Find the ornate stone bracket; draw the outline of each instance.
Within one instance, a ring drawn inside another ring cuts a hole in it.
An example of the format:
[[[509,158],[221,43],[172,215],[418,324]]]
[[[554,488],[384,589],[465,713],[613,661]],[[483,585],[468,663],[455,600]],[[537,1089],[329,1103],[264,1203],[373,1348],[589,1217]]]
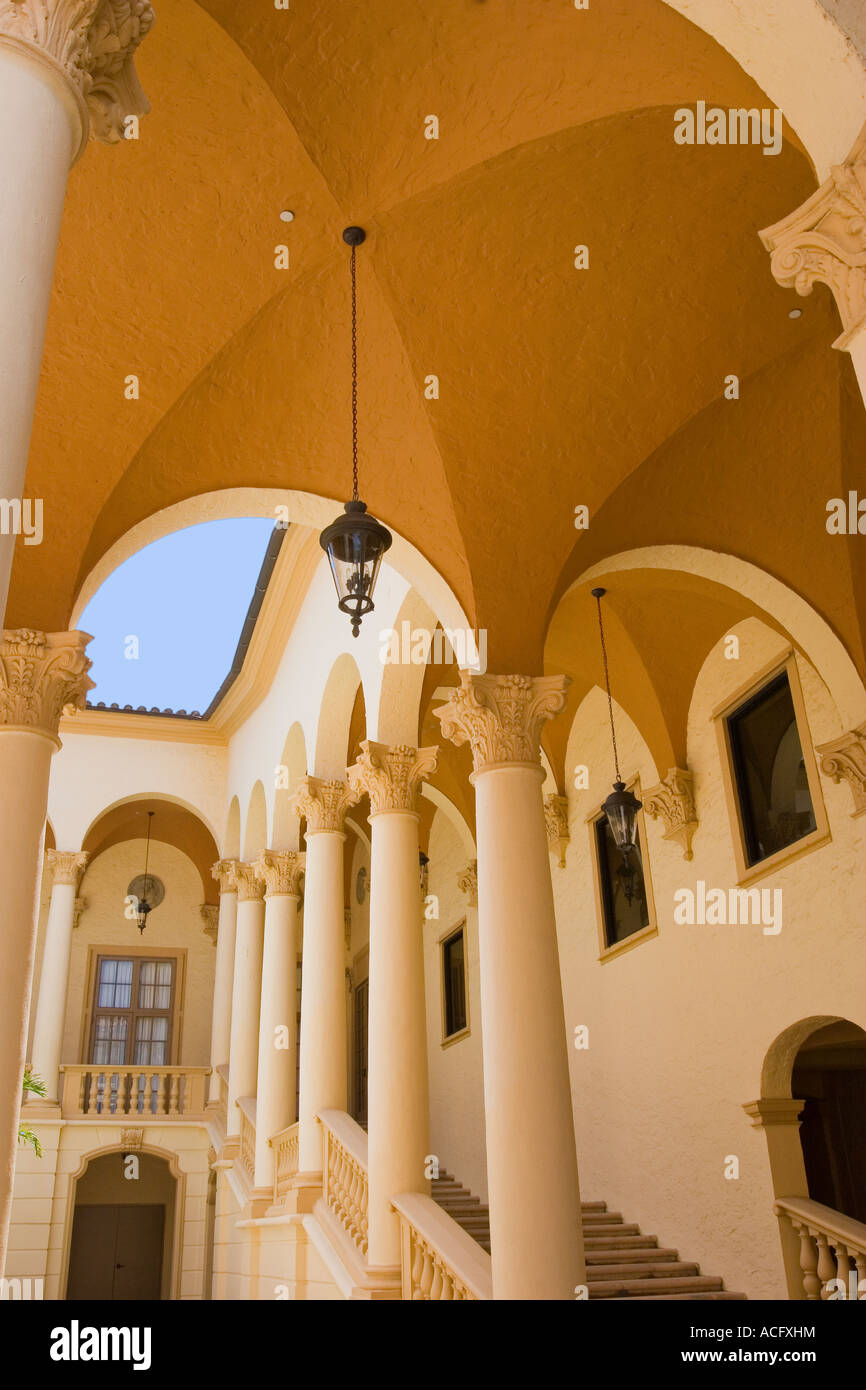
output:
[[[92,663],[84,652],[90,636],[78,631],[53,633],[22,629],[3,632],[0,642],[0,726],[43,734],[59,746],[58,730],[61,715],[84,707],[87,693],[95,685],[87,674]]]
[[[345,813],[361,798],[350,784],[339,779],[321,779],[308,776],[301,779],[290,803],[297,815],[307,820],[307,835],[323,831],[343,833]]]
[[[265,884],[265,896],[291,896],[300,897],[300,880],[305,868],[305,855],[292,851],[280,852],[265,850],[253,866],[258,877]]]
[[[441,722],[443,736],[459,746],[467,742],[471,745],[475,773],[489,766],[512,762],[539,764],[541,733],[544,723],[565,708],[569,679],[563,676],[531,677],[519,675],[480,675],[462,671],[461,685],[450,692],[451,698],[432,712]]]
[[[73,886],[77,893],[82,877],[90,856],[88,852],[66,852],[48,849],[46,853],[46,861],[52,873],[52,880],[54,885],[60,885]]]
[[[74,930],[79,927],[82,914],[88,908],[88,900],[82,897],[76,896],[73,907],[73,919],[72,924]]]
[[[469,865],[458,874],[457,879],[458,888],[467,895],[468,906],[477,908],[478,904],[477,860],[472,860]]]
[[[122,1150],[127,1151],[141,1150],[143,1146],[143,1140],[144,1134],[142,1128],[137,1127],[135,1128],[122,1128],[120,1134],[120,1146]]]
[[[568,798],[557,794],[550,794],[544,798],[545,817],[549,849],[557,855],[559,866],[564,869],[566,862],[566,849],[570,839],[570,833],[568,819]]]
[[[694,798],[693,775],[685,769],[671,768],[661,783],[641,793],[644,810],[654,818],[661,817],[665,827],[662,838],[676,841],[682,846],[684,860],[690,861],[693,857],[692,840],[699,823]]]
[[[203,932],[211,941],[214,946],[217,946],[218,934],[218,926],[219,910],[218,906],[205,903],[200,906],[200,914],[205,924],[203,928]]]
[[[821,760],[821,770],[837,784],[844,780],[849,783],[854,803],[853,816],[858,816],[866,810],[866,723],[816,748]]]
[[[98,140],[112,144],[123,138],[125,117],[146,114],[150,108],[133,65],[134,53],[155,22],[150,0],[0,0],[0,41],[36,50],[66,79],[89,122],[92,133]]]
[[[816,280],[827,284],[835,297],[844,330],[832,345],[839,349],[846,349],[866,323],[866,129],[865,125],[844,163],[832,168],[830,176],[800,208],[758,234],[771,256],[771,270],[779,285],[795,288],[800,295],[809,295]]]
[[[360,797],[365,791],[369,794],[372,814],[394,811],[415,811],[418,790],[424,777],[436,769],[438,747],[415,748],[405,745],[390,746],[365,739],[361,744],[361,752],[355,764],[346,770],[349,781]]]

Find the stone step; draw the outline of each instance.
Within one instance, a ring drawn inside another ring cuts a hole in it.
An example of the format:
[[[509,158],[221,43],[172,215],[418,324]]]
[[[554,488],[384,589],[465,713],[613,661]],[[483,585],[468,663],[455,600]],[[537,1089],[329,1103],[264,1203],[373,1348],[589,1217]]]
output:
[[[666,1278],[660,1277],[647,1280],[625,1278],[620,1280],[588,1281],[589,1297],[593,1299],[638,1296],[651,1296],[665,1294],[682,1294],[686,1296],[713,1291],[722,1291],[722,1281],[719,1277],[693,1275],[691,1276]]]
[[[616,1251],[637,1249],[646,1250],[657,1248],[658,1242],[658,1237],[633,1234],[622,1236],[617,1235],[593,1236],[585,1236],[584,1243],[586,1251],[603,1251],[607,1250]]]
[[[629,1295],[612,1298],[606,1301],[748,1301],[746,1294],[727,1291],[720,1289],[706,1292],[686,1293],[672,1293]]]
[[[623,1219],[622,1214],[618,1212],[600,1212],[592,1211],[583,1213],[583,1224],[585,1228],[623,1224]]]
[[[607,1212],[607,1204],[604,1202],[581,1202],[581,1209],[582,1213],[595,1212],[603,1213]]]
[[[679,1259],[678,1251],[671,1248],[644,1247],[635,1249],[585,1249],[586,1264],[594,1266],[617,1263],[628,1264],[675,1262]]]
[[[598,1225],[587,1226],[584,1222],[583,1231],[585,1240],[596,1237],[606,1237],[618,1238],[626,1236],[638,1236],[642,1234],[637,1224],[620,1222],[608,1226]]]
[[[593,1266],[587,1270],[590,1287],[599,1282],[648,1280],[678,1278],[688,1278],[699,1276],[699,1266],[695,1263],[676,1260],[658,1261],[648,1262],[644,1264],[613,1264]]]

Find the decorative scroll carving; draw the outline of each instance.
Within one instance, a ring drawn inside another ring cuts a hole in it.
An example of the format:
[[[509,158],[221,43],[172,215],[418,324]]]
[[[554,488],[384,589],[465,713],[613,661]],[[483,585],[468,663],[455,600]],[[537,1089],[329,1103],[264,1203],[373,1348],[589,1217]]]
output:
[[[665,826],[664,839],[677,841],[682,845],[684,859],[690,861],[693,857],[691,846],[693,836],[698,826],[698,820],[694,798],[693,775],[685,769],[672,768],[658,785],[642,793],[642,800],[645,811],[654,818],[661,817]]]
[[[778,283],[786,288],[793,287],[801,296],[809,295],[816,280],[827,284],[835,296],[844,331],[834,342],[833,347],[847,349],[856,335],[866,324],[866,129],[865,125],[846,160],[832,169],[829,177],[803,205],[785,218],[760,232],[762,242],[771,255],[771,271]]]
[[[541,732],[544,724],[564,708],[569,679],[563,676],[531,677],[519,675],[480,675],[462,671],[460,687],[452,690],[450,700],[432,712],[441,722],[443,735],[457,745],[470,742],[476,773],[491,765],[513,762],[539,764]]]
[[[59,746],[58,731],[61,714],[83,708],[87,693],[95,685],[87,674],[92,664],[84,650],[90,639],[88,634],[77,632],[48,633],[24,629],[3,632],[0,642],[0,726],[30,729],[52,738]]]
[[[291,801],[295,813],[307,821],[307,835],[321,831],[342,832],[345,812],[361,798],[350,784],[339,779],[321,779],[308,776],[301,779]]]
[[[63,73],[81,104],[85,105],[94,137],[111,144],[123,138],[125,117],[146,114],[150,108],[133,66],[134,53],[155,22],[150,0],[0,0],[0,39],[38,49]]]
[[[549,849],[558,856],[559,867],[565,868],[566,860],[566,849],[570,839],[570,833],[568,819],[568,798],[557,794],[551,794],[544,798],[544,807]]]
[[[817,747],[817,751],[821,759],[821,770],[837,784],[844,780],[849,784],[854,802],[853,816],[859,815],[866,811],[866,723],[833,740]]]
[[[80,885],[81,879],[90,856],[88,852],[65,852],[49,849],[46,853],[46,860],[52,872],[54,885],[63,885],[75,887],[76,892]]]
[[[234,859],[225,859],[217,862],[211,869],[212,876],[218,884],[220,893],[237,892],[237,883],[235,875],[239,862]]]
[[[204,935],[208,936],[214,946],[216,946],[218,938],[218,926],[219,910],[218,906],[205,903],[200,906],[200,914],[205,924],[203,928]]]
[[[473,860],[469,865],[458,874],[457,879],[458,888],[467,895],[468,905],[472,907],[478,907],[478,892],[477,861]]]
[[[265,893],[266,897],[282,895],[300,897],[300,879],[304,872],[305,856],[293,851],[278,852],[265,850],[253,866],[259,878],[265,885]]]
[[[372,814],[393,811],[415,811],[419,785],[425,776],[436,769],[438,747],[417,748],[406,745],[391,746],[367,740],[361,743],[361,752],[355,764],[347,770],[350,783],[360,794],[367,792],[370,798]]]

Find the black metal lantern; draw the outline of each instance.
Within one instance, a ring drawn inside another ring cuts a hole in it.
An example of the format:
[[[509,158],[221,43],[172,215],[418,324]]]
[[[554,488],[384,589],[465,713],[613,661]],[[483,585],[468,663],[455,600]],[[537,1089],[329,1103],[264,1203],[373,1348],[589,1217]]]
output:
[[[152,908],[145,895],[138,900],[136,915],[136,920],[140,933],[143,933],[147,923],[147,918]],[[148,888],[149,849],[153,811],[148,811],[148,820],[144,877],[144,893],[147,894]]]
[[[602,655],[606,690],[607,694],[616,779],[613,790],[602,806],[617,848],[626,859],[635,845],[637,832],[637,815],[643,805],[625,785],[620,776],[606,647],[600,601],[606,592],[605,588],[594,588],[591,592],[597,603]]]
[[[367,514],[366,506],[358,497],[357,386],[357,310],[356,249],[365,239],[365,232],[360,227],[347,227],[343,233],[343,239],[351,248],[352,322],[352,399],[353,489],[352,500],[344,505],[344,513],[320,534],[320,544],[327,553],[338,596],[338,607],[350,617],[353,636],[358,637],[361,619],[375,608],[372,597],[382,559],[392,542],[392,535],[381,523]]]

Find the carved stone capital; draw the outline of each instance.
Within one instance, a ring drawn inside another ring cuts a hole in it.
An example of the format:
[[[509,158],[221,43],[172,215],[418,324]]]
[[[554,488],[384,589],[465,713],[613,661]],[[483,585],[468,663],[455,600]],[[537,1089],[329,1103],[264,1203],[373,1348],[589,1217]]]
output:
[[[853,816],[859,815],[866,811],[866,723],[816,748],[821,761],[821,770],[837,784],[844,779],[850,786],[854,804]]]
[[[346,770],[351,784],[360,795],[365,792],[369,795],[372,814],[400,811],[416,811],[418,789],[424,777],[436,769],[438,747],[417,748],[406,745],[389,745],[365,740],[360,744],[361,752],[355,764]]]
[[[151,109],[139,82],[133,63],[134,53],[155,22],[150,0],[0,0],[0,42],[35,52],[66,79],[81,109],[85,138],[88,122],[92,133],[100,141],[113,144],[123,138],[125,117],[145,114]]]
[[[88,901],[82,897],[76,896],[73,907],[73,919],[72,924],[74,930],[79,927],[82,914],[88,908]]]
[[[214,946],[217,946],[218,934],[218,926],[219,910],[218,906],[206,903],[200,905],[200,914],[204,922],[203,931],[206,936],[208,936]]]
[[[143,1145],[143,1129],[139,1127],[133,1128],[122,1128],[120,1134],[120,1146],[122,1150],[127,1151],[141,1150]]]
[[[95,685],[87,674],[92,663],[84,653],[91,636],[78,631],[53,633],[30,630],[6,630],[0,641],[0,728],[25,729],[48,736],[59,748],[58,729],[61,715],[84,707],[87,692]]]
[[[816,280],[827,284],[834,294],[843,326],[843,332],[832,345],[840,349],[849,348],[853,339],[866,324],[866,129],[865,125],[846,160],[832,169],[829,177],[809,199],[785,218],[760,232],[761,241],[771,254],[771,270],[779,285],[795,288],[800,295],[809,295]]]
[[[462,671],[460,687],[452,690],[450,700],[433,711],[441,723],[443,736],[457,745],[470,742],[476,774],[491,765],[507,763],[539,764],[541,732],[544,724],[564,708],[569,679],[563,676],[531,677],[519,675],[481,675]]]
[[[242,862],[236,861],[232,873],[232,877],[237,887],[239,904],[248,901],[263,901],[265,892],[265,881],[258,876],[255,864],[251,862]]]
[[[472,907],[478,907],[478,893],[477,860],[472,860],[469,865],[458,874],[457,879],[458,888],[467,895],[468,905]]]
[[[564,868],[566,861],[565,855],[567,846],[570,840],[570,833],[568,819],[568,798],[557,794],[550,794],[544,798],[544,808],[549,850],[557,855],[560,868]]]
[[[662,838],[677,841],[682,846],[684,859],[688,861],[694,857],[691,846],[693,836],[698,826],[698,820],[694,798],[693,775],[685,769],[671,768],[662,782],[642,793],[642,800],[645,811],[654,818],[661,817],[665,827]]]
[[[220,893],[237,892],[237,882],[235,874],[239,861],[232,859],[225,859],[217,862],[211,869],[212,876],[218,884]]]
[[[65,885],[74,887],[76,891],[80,885],[81,879],[90,856],[88,852],[65,852],[49,849],[46,853],[46,861],[52,873],[52,879],[53,885]]]
[[[350,784],[340,779],[321,779],[308,776],[301,779],[291,800],[291,804],[296,814],[307,821],[307,835],[323,831],[343,833],[345,812],[360,799],[360,793],[356,793]]]
[[[265,896],[291,896],[300,897],[300,879],[304,872],[305,864],[305,855],[292,851],[279,852],[266,850],[260,856],[253,866],[259,878],[265,884]]]

